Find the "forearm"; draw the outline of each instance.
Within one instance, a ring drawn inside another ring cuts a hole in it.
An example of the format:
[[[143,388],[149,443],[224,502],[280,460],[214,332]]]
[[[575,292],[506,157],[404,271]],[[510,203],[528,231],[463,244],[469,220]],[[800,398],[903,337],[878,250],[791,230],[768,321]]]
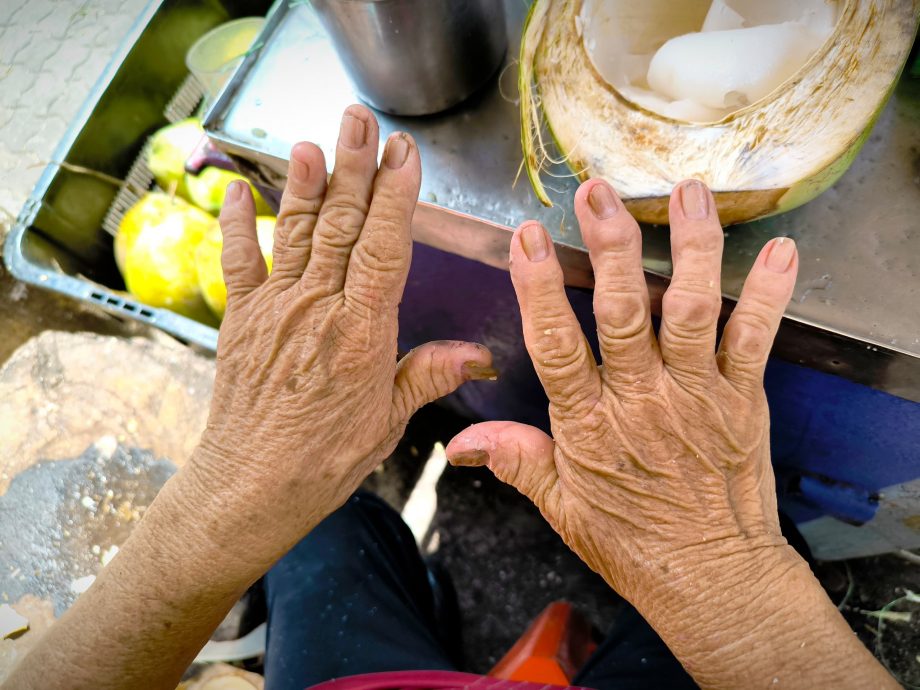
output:
[[[859,641],[812,574],[806,562],[789,547],[779,547],[754,556],[735,556],[693,569],[693,577],[677,578],[660,590],[639,608],[702,688],[712,688],[896,688],[900,687]]]
[[[175,688],[181,676],[227,612],[257,576],[259,568],[241,561],[207,534],[206,516],[212,507],[200,504],[185,472],[180,472],[166,485],[114,560],[102,570],[94,584],[49,631],[7,680],[10,690],[57,686],[53,679],[67,679],[67,688]]]

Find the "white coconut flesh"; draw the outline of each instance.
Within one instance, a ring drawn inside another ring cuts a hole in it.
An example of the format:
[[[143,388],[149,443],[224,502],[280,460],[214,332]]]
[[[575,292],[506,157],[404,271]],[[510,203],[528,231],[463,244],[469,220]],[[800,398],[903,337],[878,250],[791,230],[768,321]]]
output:
[[[592,63],[603,78],[623,96],[652,111],[675,119],[696,122],[714,122],[763,98],[799,71],[832,34],[839,14],[838,0],[811,0],[768,2],[753,0],[713,0],[706,11],[705,5],[691,5],[692,12],[677,14],[668,12],[656,22],[656,33],[626,33],[630,25],[621,20],[626,0],[585,0],[578,18],[584,44]]]
[[[546,151],[544,120],[560,154],[580,179],[600,176],[610,181],[641,221],[667,222],[667,199],[674,184],[690,176],[704,180],[716,193],[723,222],[739,222],[792,208],[813,198],[833,183],[849,166],[892,90],[909,53],[920,16],[920,0],[576,0],[535,0],[522,39],[519,81],[525,167],[540,200],[551,205],[539,175],[552,156]]]

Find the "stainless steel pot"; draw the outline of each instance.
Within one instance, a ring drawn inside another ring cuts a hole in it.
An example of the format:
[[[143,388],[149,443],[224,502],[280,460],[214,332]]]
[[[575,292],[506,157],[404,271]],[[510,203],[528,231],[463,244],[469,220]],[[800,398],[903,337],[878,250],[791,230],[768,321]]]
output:
[[[485,83],[501,64],[508,43],[502,0],[311,0],[329,34],[361,97],[376,109],[398,115],[423,115],[442,111],[464,100]]]

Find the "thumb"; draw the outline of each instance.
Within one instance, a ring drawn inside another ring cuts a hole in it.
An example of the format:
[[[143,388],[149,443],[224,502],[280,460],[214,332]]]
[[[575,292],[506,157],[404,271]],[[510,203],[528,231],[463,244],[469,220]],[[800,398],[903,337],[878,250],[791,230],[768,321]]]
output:
[[[400,361],[397,367],[393,393],[394,424],[405,423],[421,407],[451,393],[464,383],[473,380],[496,380],[498,372],[492,368],[492,354],[487,348],[479,344],[459,341],[434,341],[415,348]]]
[[[497,421],[476,424],[459,433],[447,446],[446,451],[449,462],[456,466],[487,466],[498,479],[518,489],[544,511],[552,505],[558,489],[558,475],[554,459],[555,444],[552,438],[536,427],[512,422]]]

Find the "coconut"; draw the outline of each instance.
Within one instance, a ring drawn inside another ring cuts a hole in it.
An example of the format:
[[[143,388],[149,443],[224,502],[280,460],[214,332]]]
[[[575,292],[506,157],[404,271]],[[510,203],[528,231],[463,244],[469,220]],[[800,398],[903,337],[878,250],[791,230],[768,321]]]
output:
[[[639,221],[666,224],[669,194],[676,183],[688,177],[700,178],[714,191],[723,224],[741,222],[789,210],[811,200],[832,185],[850,166],[886,102],[907,59],[920,19],[919,0],[644,0],[535,0],[525,25],[521,46],[519,79],[524,165],[539,200],[552,205],[540,178],[542,169],[551,158],[544,148],[542,115],[562,157],[580,180],[601,176],[612,184]]]

